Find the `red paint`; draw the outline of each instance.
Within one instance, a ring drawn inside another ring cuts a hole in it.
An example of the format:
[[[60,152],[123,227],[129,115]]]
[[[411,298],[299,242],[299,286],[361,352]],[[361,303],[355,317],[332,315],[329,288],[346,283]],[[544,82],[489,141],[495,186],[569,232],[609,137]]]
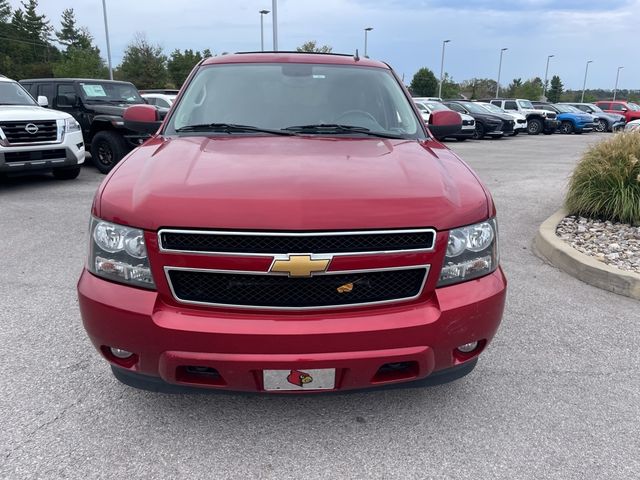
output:
[[[640,111],[635,111],[630,108],[627,101],[610,101],[598,101],[594,103],[605,112],[615,114],[624,115],[627,123],[634,120],[640,119]],[[624,112],[622,108],[628,109]]]
[[[127,108],[123,114],[123,118],[125,121],[136,122],[141,122],[148,123],[155,122],[159,120],[159,116],[157,108],[151,105],[140,104],[138,105],[133,105]]]

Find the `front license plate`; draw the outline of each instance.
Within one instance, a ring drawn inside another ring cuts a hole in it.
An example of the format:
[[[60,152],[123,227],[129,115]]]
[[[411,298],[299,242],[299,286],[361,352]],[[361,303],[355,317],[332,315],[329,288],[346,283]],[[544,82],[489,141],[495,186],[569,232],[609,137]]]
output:
[[[263,370],[263,383],[265,391],[285,391],[308,390],[327,390],[335,388],[335,369],[293,369],[289,370]]]

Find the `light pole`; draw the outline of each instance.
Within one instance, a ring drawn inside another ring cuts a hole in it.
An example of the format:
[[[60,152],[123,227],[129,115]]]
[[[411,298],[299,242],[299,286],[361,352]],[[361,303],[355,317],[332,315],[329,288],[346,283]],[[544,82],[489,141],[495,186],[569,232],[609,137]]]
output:
[[[592,60],[588,60],[586,64],[584,79],[582,93],[581,99],[581,103],[584,103],[585,90],[589,66],[590,63],[594,63],[593,62]]]
[[[277,52],[278,50],[278,31],[277,8],[277,0],[272,0],[272,6],[273,36],[273,50]]]
[[[545,74],[545,77],[543,89],[543,101],[546,101],[546,95],[548,76],[549,62],[551,58],[552,58],[556,55],[549,55],[547,58]]]
[[[260,10],[260,15],[261,35],[261,51],[265,52],[264,51],[264,15],[270,13],[269,10]]]
[[[508,50],[508,48],[502,48],[500,52],[500,58],[498,74],[497,83],[496,93],[496,97],[494,98],[498,98],[499,94],[500,84],[501,70],[503,55],[504,52]]]
[[[106,41],[107,49],[107,53],[109,73],[110,79],[113,80],[113,73],[111,57],[110,43],[108,27],[107,15],[106,4],[106,0],[102,0],[103,8],[103,12],[105,28]]]
[[[440,77],[439,90],[438,97],[442,99],[442,87],[444,76],[444,68],[445,48],[446,44],[450,42],[452,40],[444,40],[442,46],[441,67]]]
[[[619,66],[617,70],[617,73],[615,86],[613,95],[613,99],[615,102],[617,92],[620,70],[624,68],[624,66]]]
[[[364,48],[364,57],[367,58],[368,58],[368,53],[367,55],[368,47],[368,32],[372,31],[373,29],[373,27],[366,27],[364,30],[365,37]]]

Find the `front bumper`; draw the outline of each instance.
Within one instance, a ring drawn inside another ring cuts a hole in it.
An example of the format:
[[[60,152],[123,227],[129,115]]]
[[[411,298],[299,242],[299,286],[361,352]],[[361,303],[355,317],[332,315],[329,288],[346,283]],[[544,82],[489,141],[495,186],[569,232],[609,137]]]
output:
[[[103,280],[84,270],[78,285],[79,304],[84,325],[92,342],[111,364],[130,372],[158,378],[170,384],[236,391],[263,392],[262,370],[336,368],[335,390],[348,390],[415,381],[475,359],[493,337],[501,321],[506,293],[506,281],[500,268],[495,273],[476,280],[438,289],[424,302],[378,308],[294,314],[290,313],[221,311],[195,307],[173,306],[163,302],[157,292],[133,288]],[[188,374],[187,367],[209,367],[219,372],[219,377],[211,378]],[[413,367],[393,374],[379,372],[382,365],[406,362]],[[108,347],[116,347],[135,353],[133,358],[123,362],[109,354]],[[478,349],[470,354],[460,355],[456,347],[473,341],[480,341]]]
[[[547,131],[554,131],[559,127],[561,123],[559,120],[555,119],[545,119],[544,122],[544,130]]]
[[[78,131],[66,134],[62,143],[53,143],[13,146],[0,146],[0,173],[13,173],[34,171],[51,170],[55,168],[78,165],[84,162],[86,153],[82,133]]]

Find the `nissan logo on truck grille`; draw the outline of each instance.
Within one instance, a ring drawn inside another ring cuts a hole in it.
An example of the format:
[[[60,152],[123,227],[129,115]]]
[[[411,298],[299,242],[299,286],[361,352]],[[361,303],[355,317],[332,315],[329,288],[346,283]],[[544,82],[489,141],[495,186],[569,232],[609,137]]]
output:
[[[35,135],[39,130],[39,129],[35,124],[31,123],[30,123],[25,126],[25,131],[30,134],[33,135]]]

